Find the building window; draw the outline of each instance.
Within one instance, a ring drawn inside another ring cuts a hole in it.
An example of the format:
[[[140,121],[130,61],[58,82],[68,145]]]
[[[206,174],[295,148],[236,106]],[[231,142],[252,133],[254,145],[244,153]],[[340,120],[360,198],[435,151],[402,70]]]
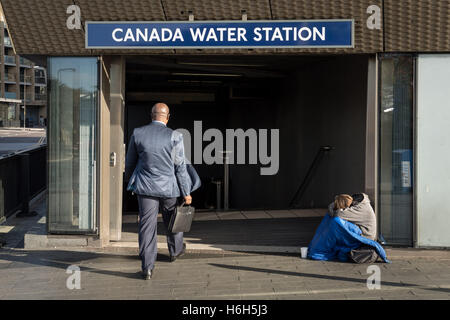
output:
[[[410,56],[385,56],[381,58],[380,127],[380,157],[379,188],[380,232],[389,244],[412,246],[413,229],[413,185],[414,181],[413,172],[413,125],[414,81],[414,58]]]

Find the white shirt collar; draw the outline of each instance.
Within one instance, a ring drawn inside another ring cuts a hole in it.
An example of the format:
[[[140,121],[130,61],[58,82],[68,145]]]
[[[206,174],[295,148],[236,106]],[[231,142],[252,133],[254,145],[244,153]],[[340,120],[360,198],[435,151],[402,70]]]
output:
[[[161,121],[154,120],[151,122],[154,122],[162,124],[166,126],[166,124],[165,123]]]

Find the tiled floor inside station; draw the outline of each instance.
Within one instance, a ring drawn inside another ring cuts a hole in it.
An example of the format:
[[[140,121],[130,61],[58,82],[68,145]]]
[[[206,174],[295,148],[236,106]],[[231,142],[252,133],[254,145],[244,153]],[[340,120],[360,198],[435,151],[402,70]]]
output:
[[[301,246],[307,246],[311,240],[318,225],[326,213],[326,209],[299,209],[295,210],[271,210],[218,212],[214,211],[196,212],[190,233],[185,233],[185,241],[190,249],[195,249],[254,251],[276,251],[297,252]],[[122,241],[111,243],[112,247],[138,247],[138,217],[137,213],[127,213],[123,218]],[[164,247],[166,242],[165,231],[161,216],[158,216],[158,247]]]

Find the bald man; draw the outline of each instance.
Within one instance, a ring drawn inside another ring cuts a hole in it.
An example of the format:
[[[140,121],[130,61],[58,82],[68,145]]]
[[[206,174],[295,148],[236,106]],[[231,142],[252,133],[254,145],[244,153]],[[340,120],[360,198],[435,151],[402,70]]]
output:
[[[129,143],[126,161],[125,179],[129,180],[128,189],[137,195],[139,206],[139,255],[142,261],[142,271],[144,279],[149,280],[152,276],[157,254],[157,217],[158,211],[162,213],[164,223],[167,230],[171,217],[175,211],[177,198],[182,196],[187,204],[191,204],[192,200],[190,194],[192,187],[185,160],[183,137],[180,133],[167,127],[170,115],[168,106],[163,103],[156,103],[151,110],[152,123],[135,129]],[[168,247],[171,261],[175,261],[179,257],[185,253],[186,246],[183,242],[183,233],[171,233],[166,230]]]

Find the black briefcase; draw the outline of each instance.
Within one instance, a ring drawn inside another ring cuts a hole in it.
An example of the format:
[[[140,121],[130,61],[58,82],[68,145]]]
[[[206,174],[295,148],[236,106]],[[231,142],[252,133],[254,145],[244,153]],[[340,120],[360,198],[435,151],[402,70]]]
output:
[[[192,222],[195,214],[195,208],[189,205],[186,207],[184,201],[181,206],[177,206],[175,211],[171,218],[169,225],[169,232],[173,233],[184,232],[189,232],[191,227]]]

